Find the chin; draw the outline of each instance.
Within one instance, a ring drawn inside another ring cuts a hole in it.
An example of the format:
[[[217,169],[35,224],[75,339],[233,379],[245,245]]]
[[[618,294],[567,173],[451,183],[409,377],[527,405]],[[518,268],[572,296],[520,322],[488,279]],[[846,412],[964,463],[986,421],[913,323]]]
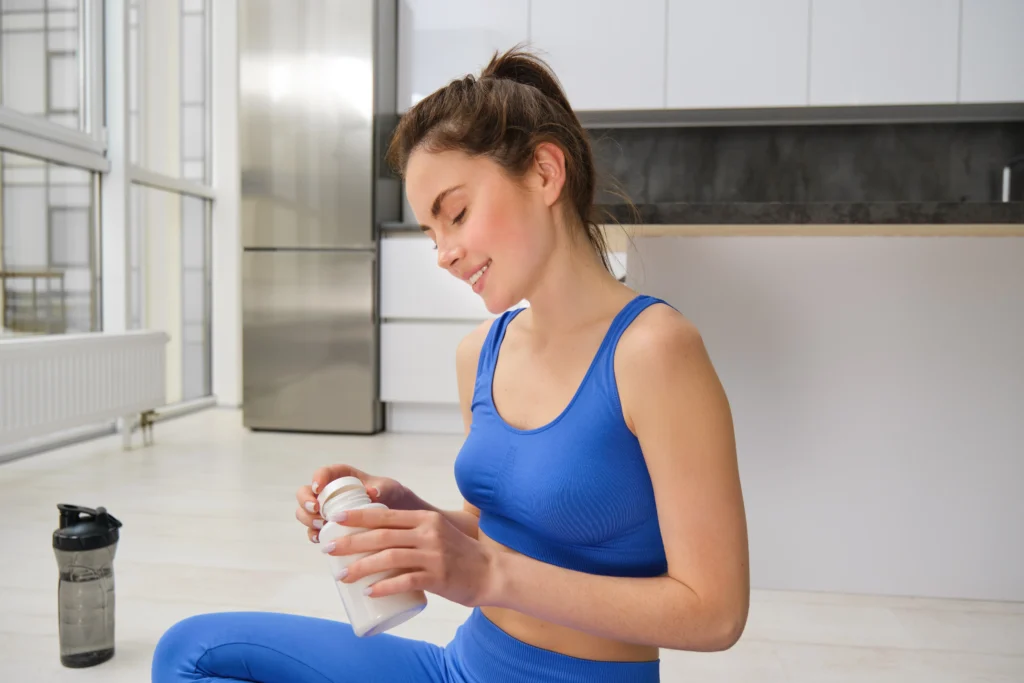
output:
[[[501,301],[494,298],[484,298],[484,304],[490,314],[495,315],[499,315],[505,311],[513,305],[512,302],[506,305]]]
[[[485,306],[491,315],[498,315],[504,312],[522,300],[522,296],[517,298],[508,296],[502,293],[489,294],[485,290],[481,295]]]

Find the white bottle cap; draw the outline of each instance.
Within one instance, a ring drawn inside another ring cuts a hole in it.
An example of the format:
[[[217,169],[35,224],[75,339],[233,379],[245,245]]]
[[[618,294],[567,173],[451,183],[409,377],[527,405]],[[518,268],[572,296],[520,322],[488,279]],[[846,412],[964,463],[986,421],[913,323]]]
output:
[[[351,476],[347,476],[332,481],[327,484],[317,497],[320,509],[322,510],[326,502],[335,494],[354,489],[359,489],[366,490],[361,480],[356,477]]]

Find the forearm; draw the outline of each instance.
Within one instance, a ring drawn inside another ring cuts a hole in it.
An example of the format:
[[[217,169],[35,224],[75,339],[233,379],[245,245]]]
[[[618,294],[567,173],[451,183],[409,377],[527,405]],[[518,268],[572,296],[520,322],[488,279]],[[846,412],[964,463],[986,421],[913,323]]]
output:
[[[499,552],[494,556],[491,586],[483,601],[487,605],[512,609],[540,619],[599,636],[621,641],[680,650],[709,651],[727,649],[738,639],[745,617],[743,611],[702,600],[691,588],[671,577],[629,578],[598,576],[552,566],[518,554]]]

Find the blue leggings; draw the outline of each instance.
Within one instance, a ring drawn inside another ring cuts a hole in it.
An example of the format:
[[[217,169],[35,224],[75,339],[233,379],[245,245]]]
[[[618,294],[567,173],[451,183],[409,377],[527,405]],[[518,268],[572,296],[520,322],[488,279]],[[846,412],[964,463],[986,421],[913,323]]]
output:
[[[453,641],[444,647],[385,634],[363,638],[356,637],[347,623],[300,616],[271,613],[221,613],[190,617],[173,626],[159,641],[152,666],[152,683],[498,683],[550,682],[555,683],[658,683],[659,662],[619,663],[579,659],[540,649],[509,636],[478,610],[474,610],[466,622],[461,625]]]

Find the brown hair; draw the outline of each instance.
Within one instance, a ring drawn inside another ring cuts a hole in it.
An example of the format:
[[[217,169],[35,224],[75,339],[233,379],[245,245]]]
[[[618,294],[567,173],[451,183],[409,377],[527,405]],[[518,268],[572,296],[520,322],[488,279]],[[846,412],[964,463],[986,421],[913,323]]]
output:
[[[610,272],[606,241],[593,216],[596,181],[596,171],[589,139],[550,67],[541,59],[518,46],[502,54],[496,53],[478,77],[471,75],[453,81],[417,103],[400,120],[387,153],[387,161],[401,176],[413,150],[419,147],[435,152],[457,150],[472,156],[490,157],[513,178],[521,178],[531,166],[536,147],[543,142],[553,143],[563,150],[566,167],[566,180],[562,195],[568,217],[578,224],[585,237]]]

